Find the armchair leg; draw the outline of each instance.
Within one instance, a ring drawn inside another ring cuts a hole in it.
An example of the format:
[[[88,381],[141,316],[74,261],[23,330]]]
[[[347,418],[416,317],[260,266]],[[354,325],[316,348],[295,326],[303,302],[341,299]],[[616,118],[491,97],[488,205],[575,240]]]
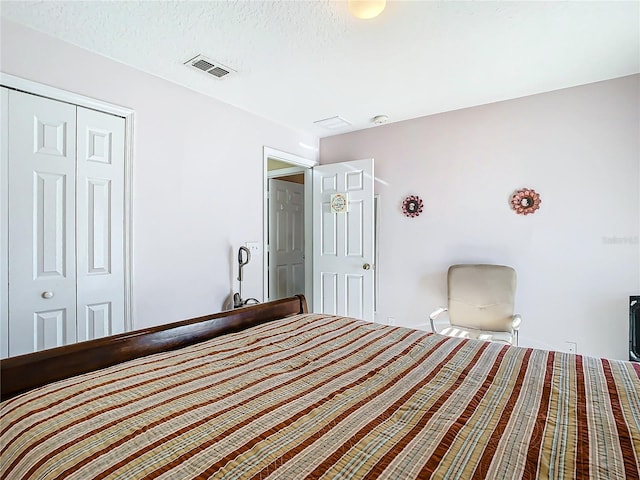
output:
[[[429,316],[430,323],[432,332],[435,333],[439,333],[435,326],[434,320],[441,314],[448,311],[448,308],[444,307],[439,307],[438,309],[432,312]]]
[[[430,317],[430,322],[432,333],[438,333],[436,329],[434,324],[434,320],[431,318]]]

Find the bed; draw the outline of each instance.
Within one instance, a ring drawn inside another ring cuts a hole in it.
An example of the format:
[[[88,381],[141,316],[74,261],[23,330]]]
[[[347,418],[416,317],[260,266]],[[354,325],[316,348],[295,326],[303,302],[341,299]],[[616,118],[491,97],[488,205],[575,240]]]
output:
[[[158,327],[2,360],[1,473],[5,479],[91,479],[95,478],[230,479],[518,479],[551,478],[636,479],[640,477],[640,364],[453,338],[406,328],[375,324],[338,316],[308,313],[304,298],[299,296]]]

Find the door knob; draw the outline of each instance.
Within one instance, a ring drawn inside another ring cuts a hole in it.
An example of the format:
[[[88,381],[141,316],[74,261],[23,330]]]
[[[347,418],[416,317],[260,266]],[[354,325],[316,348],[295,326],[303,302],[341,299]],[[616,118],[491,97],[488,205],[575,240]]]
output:
[[[50,291],[46,291],[41,294],[42,298],[49,299],[53,297],[54,295],[54,293]]]
[[[369,263],[365,263],[362,268],[365,270],[369,270],[371,267]]]

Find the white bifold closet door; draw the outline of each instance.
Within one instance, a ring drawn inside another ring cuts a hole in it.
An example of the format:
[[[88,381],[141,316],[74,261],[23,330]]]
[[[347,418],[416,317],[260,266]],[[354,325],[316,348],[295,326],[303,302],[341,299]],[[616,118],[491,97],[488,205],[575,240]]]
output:
[[[8,167],[9,201],[8,215],[9,317],[9,355],[13,356],[117,333],[124,331],[124,287],[123,228],[124,174],[124,118],[16,91],[8,91]]]
[[[83,108],[77,106],[77,140],[76,221],[77,341],[82,341],[123,332],[125,328],[124,295],[124,160],[124,141],[125,123],[124,118]]]

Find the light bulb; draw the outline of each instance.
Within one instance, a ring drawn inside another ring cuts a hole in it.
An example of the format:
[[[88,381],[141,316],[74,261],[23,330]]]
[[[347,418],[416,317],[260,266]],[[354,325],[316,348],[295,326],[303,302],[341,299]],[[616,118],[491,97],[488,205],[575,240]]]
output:
[[[350,12],[356,17],[362,19],[370,19],[379,15],[385,8],[386,4],[386,0],[348,0],[348,7]]]

